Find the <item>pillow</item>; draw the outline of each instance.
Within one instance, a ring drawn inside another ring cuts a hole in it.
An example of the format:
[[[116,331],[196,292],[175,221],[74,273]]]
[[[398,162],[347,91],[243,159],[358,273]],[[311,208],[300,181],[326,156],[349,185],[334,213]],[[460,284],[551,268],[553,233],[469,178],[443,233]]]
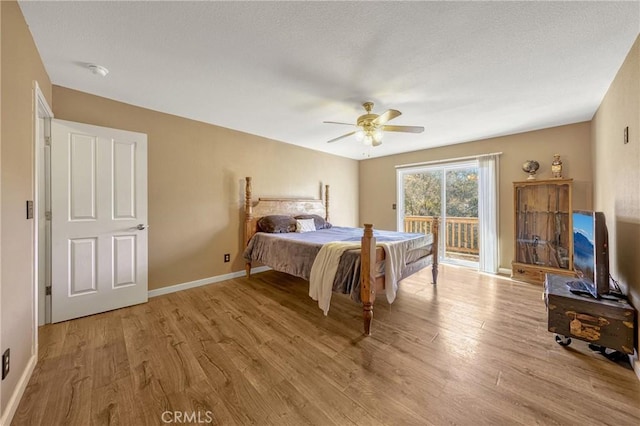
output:
[[[298,219],[313,219],[314,221],[316,231],[317,230],[324,229],[328,229],[332,227],[332,224],[328,222],[323,218],[320,216],[316,214],[305,214],[301,215],[298,215],[293,218]]]
[[[296,220],[292,216],[284,215],[268,215],[270,216],[265,216],[259,219],[257,223],[258,227],[258,230],[268,233],[281,233],[296,232]]]
[[[296,232],[301,233],[307,232],[316,231],[316,229],[315,224],[313,219],[300,219],[296,220],[297,224],[295,233]]]

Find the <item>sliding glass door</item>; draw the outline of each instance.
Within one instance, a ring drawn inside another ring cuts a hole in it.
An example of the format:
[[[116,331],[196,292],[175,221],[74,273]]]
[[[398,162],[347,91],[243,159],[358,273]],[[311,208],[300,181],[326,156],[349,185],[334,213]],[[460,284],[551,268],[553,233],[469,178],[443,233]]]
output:
[[[398,170],[398,230],[406,232],[430,233],[434,215],[440,217],[440,245],[439,250],[441,261],[478,267],[480,241],[478,213],[478,161],[471,161]]]

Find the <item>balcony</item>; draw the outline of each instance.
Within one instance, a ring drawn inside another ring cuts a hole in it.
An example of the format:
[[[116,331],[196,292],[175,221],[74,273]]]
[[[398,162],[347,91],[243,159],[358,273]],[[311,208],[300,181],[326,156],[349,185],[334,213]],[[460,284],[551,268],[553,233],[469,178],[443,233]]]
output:
[[[444,233],[445,237],[445,250],[444,259],[463,260],[474,262],[478,262],[479,258],[479,222],[477,217],[446,217]],[[422,233],[426,234],[431,233],[433,222],[433,216],[405,216],[404,221],[404,231],[414,233]]]

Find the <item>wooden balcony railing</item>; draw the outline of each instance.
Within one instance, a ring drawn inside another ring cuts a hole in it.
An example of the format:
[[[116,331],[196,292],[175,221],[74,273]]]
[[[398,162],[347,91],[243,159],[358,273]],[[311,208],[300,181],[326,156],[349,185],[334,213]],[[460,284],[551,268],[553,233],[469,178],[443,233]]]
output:
[[[446,252],[459,253],[475,255],[479,255],[479,241],[478,218],[466,217],[446,217],[445,232]],[[430,233],[433,222],[433,216],[405,216],[404,221],[404,228],[405,232],[420,233]]]

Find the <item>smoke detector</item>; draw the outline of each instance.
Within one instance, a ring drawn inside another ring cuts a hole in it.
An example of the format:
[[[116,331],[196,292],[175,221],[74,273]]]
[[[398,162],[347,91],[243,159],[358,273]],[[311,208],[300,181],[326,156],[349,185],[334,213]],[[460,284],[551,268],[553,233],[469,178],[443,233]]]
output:
[[[89,64],[87,67],[93,74],[98,75],[104,77],[109,73],[108,69],[102,66],[94,64]]]

